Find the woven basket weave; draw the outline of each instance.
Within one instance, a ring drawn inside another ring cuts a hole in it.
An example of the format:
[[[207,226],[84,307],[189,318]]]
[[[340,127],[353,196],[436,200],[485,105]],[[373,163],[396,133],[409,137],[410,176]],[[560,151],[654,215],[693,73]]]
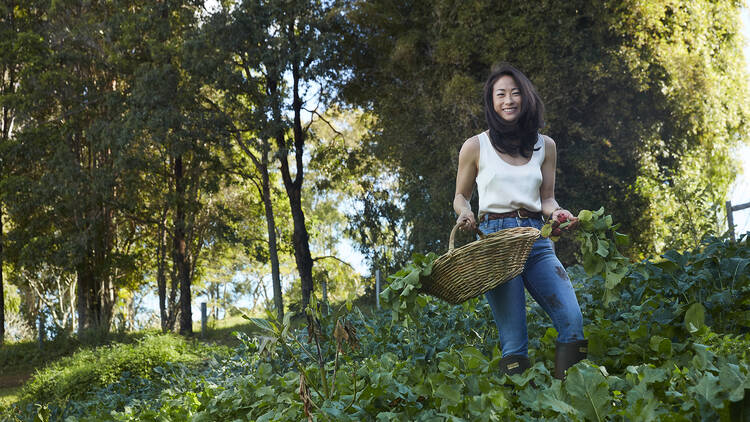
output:
[[[459,227],[457,223],[451,232],[449,242],[449,251],[434,261],[431,275],[427,279],[422,281],[422,291],[453,304],[458,304],[484,293],[520,274],[536,239],[540,238],[540,231],[532,227],[519,227],[506,229],[487,235],[480,233],[480,239],[458,248],[454,248],[455,233]]]

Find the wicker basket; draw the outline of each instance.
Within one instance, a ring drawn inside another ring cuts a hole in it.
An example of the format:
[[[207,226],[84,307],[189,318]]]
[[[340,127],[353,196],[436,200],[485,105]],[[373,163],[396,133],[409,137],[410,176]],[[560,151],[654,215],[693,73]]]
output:
[[[454,238],[458,227],[458,223],[450,233],[449,251],[434,261],[431,275],[427,279],[422,281],[422,291],[453,304],[458,304],[488,291],[500,284],[510,280],[521,273],[534,243],[540,236],[540,231],[532,227],[519,227],[506,229],[487,235],[480,233],[480,239],[458,248],[454,248]]]

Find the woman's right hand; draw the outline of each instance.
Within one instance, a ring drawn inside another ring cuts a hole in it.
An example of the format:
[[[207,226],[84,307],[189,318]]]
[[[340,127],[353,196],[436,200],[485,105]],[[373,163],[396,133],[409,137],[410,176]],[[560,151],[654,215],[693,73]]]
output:
[[[463,210],[457,219],[457,224],[459,225],[459,229],[466,231],[474,231],[477,227],[475,218],[473,212],[470,210]]]

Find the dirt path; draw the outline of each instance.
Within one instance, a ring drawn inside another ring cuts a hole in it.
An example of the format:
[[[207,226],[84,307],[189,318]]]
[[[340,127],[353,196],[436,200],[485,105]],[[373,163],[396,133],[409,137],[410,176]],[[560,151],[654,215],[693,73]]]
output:
[[[16,388],[20,387],[31,377],[31,373],[17,373],[19,374],[5,375],[0,375],[0,389],[12,388]]]

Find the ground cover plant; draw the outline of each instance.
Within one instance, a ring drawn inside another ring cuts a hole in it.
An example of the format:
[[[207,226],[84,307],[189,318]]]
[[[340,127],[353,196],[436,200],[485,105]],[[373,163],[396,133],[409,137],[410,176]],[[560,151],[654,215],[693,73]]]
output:
[[[104,387],[118,381],[121,377],[131,377],[148,379],[152,376],[154,368],[172,364],[194,366],[203,361],[205,355],[209,353],[220,353],[224,348],[209,346],[174,335],[164,334],[149,334],[131,343],[114,343],[93,349],[83,348],[69,356],[64,357],[43,367],[34,374],[30,381],[16,392],[14,408],[27,408],[27,411],[43,417],[59,417],[66,403],[84,398],[93,389]]]
[[[500,377],[498,366],[501,355],[489,307],[483,299],[472,299],[456,307],[419,293],[422,279],[429,274],[435,255],[416,255],[408,265],[390,277],[390,284],[380,298],[386,309],[366,315],[348,303],[326,315],[316,311],[316,302],[308,309],[306,329],[295,329],[288,316],[285,320],[249,318],[259,333],[251,337],[240,333],[241,345],[228,355],[217,354],[197,366],[169,362],[145,374],[122,372],[117,380],[65,402],[40,400],[6,410],[4,417],[11,420],[122,421],[193,420],[297,421],[302,420],[329,421],[596,420],[686,420],[747,420],[750,415],[750,366],[747,359],[750,348],[750,248],[744,235],[737,243],[709,236],[691,251],[669,251],[661,257],[633,263],[618,254],[616,244],[626,241],[602,210],[581,214],[582,265],[568,269],[583,310],[590,357],[571,368],[563,382],[550,376],[556,332],[540,307],[531,301],[527,305],[532,368],[522,375]]]

